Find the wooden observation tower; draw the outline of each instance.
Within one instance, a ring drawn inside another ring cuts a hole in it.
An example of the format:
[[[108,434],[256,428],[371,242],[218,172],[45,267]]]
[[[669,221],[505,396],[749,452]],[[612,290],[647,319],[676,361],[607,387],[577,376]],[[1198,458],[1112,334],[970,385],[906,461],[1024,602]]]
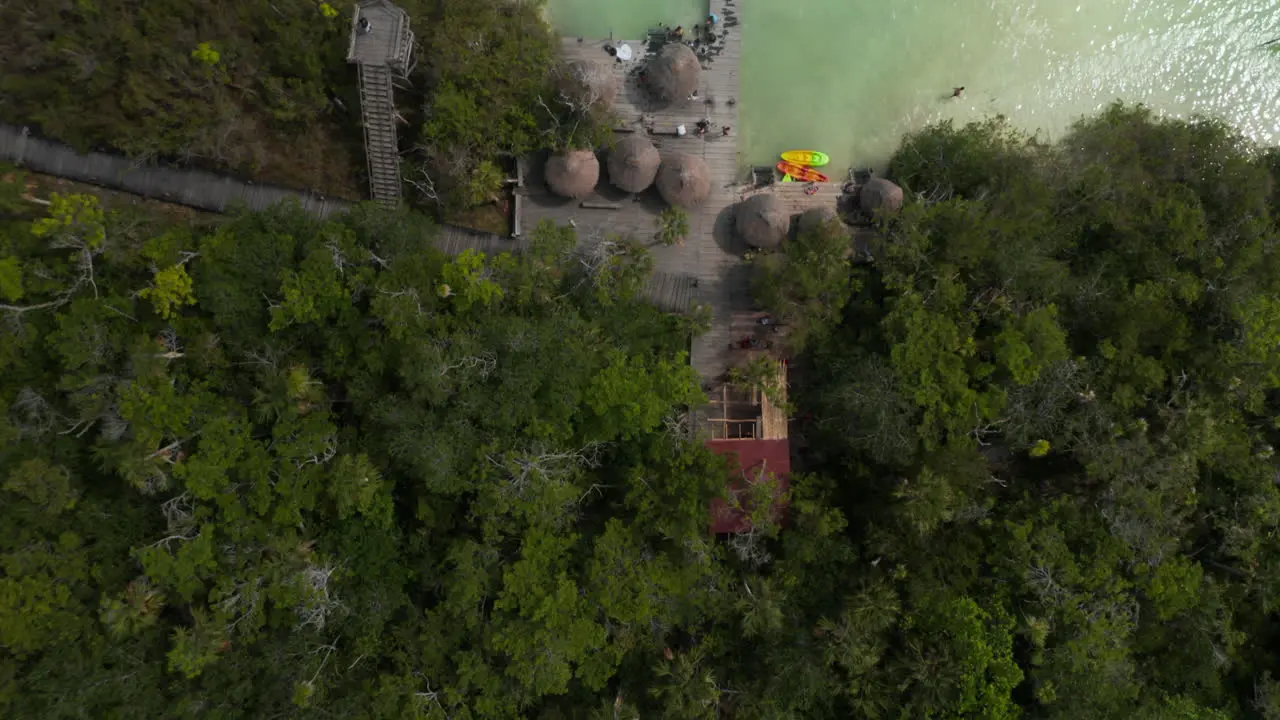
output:
[[[401,197],[401,177],[396,125],[397,117],[394,100],[394,79],[406,78],[413,67],[414,34],[410,31],[408,14],[387,0],[366,0],[355,5],[347,62],[357,64],[370,189],[372,200],[390,208],[397,207]]]

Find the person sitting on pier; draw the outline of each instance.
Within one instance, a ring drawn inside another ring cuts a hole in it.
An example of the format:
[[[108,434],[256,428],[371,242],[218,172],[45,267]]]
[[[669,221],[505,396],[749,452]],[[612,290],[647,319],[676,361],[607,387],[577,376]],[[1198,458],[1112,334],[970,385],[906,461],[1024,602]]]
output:
[[[684,35],[684,30],[682,26],[677,26],[671,33],[671,37],[676,40],[682,40]]]
[[[731,130],[731,126],[726,125],[721,127],[722,136],[728,136]]]
[[[358,28],[362,34],[368,34],[372,32],[372,24],[367,18],[361,17],[358,22]]]
[[[714,13],[710,13],[706,19],[705,24],[707,28],[711,28],[719,24],[720,20],[719,16]]]

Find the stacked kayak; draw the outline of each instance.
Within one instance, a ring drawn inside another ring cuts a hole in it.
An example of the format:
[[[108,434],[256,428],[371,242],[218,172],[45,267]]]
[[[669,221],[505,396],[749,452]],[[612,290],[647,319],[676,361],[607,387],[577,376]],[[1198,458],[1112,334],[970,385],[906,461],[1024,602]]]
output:
[[[809,182],[818,182],[825,183],[830,181],[829,177],[810,167],[804,166],[789,162],[783,161],[777,164],[777,169],[786,176],[790,175],[793,179]]]
[[[822,152],[809,150],[791,150],[781,154],[782,161],[777,164],[778,170],[783,173],[783,182],[791,182],[797,180],[809,182],[830,182],[829,177],[812,168],[824,166],[830,162],[829,156]]]
[[[808,167],[821,167],[827,165],[830,161],[828,156],[824,153],[816,151],[806,150],[791,150],[781,154],[782,161]]]

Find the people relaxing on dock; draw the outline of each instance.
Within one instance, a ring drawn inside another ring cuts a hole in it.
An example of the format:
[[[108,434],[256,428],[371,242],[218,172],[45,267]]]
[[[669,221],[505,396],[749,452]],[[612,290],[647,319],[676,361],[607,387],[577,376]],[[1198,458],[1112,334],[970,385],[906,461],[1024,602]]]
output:
[[[672,39],[679,41],[683,39],[684,34],[684,30],[682,26],[677,26],[671,33]]]

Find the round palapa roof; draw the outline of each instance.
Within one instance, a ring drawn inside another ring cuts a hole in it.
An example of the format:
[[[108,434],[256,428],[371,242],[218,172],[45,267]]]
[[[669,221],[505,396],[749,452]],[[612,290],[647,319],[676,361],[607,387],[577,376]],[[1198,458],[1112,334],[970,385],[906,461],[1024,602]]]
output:
[[[782,203],[774,194],[766,192],[751,196],[737,205],[735,212],[735,225],[738,233],[748,245],[761,249],[774,249],[780,246],[785,238],[790,226],[790,217],[785,211]]]
[[[681,153],[673,153],[664,157],[657,175],[656,182],[659,191],[664,200],[671,205],[689,208],[704,202],[709,195],[711,183],[710,178],[710,170],[703,159],[695,156]]]
[[[895,212],[902,207],[904,199],[903,190],[896,184],[886,179],[878,177],[872,177],[860,190],[860,205],[863,211],[868,213],[885,212]]]
[[[575,105],[588,104],[607,108],[612,106],[617,96],[619,88],[619,81],[611,66],[598,62],[578,58],[562,64],[557,71],[557,87],[569,102]]]
[[[594,189],[599,179],[599,163],[594,153],[588,150],[571,150],[564,153],[551,156],[546,163],[544,172],[546,181],[551,190],[561,196],[577,199],[589,195]]]
[[[648,139],[637,136],[630,136],[618,142],[608,156],[608,171],[611,183],[623,191],[634,193],[642,192],[652,185],[656,177],[661,161],[661,157],[658,151]]]
[[[691,48],[682,43],[669,43],[655,56],[648,63],[648,83],[652,92],[661,99],[670,102],[681,100],[687,97],[697,88],[701,69],[697,55]]]

